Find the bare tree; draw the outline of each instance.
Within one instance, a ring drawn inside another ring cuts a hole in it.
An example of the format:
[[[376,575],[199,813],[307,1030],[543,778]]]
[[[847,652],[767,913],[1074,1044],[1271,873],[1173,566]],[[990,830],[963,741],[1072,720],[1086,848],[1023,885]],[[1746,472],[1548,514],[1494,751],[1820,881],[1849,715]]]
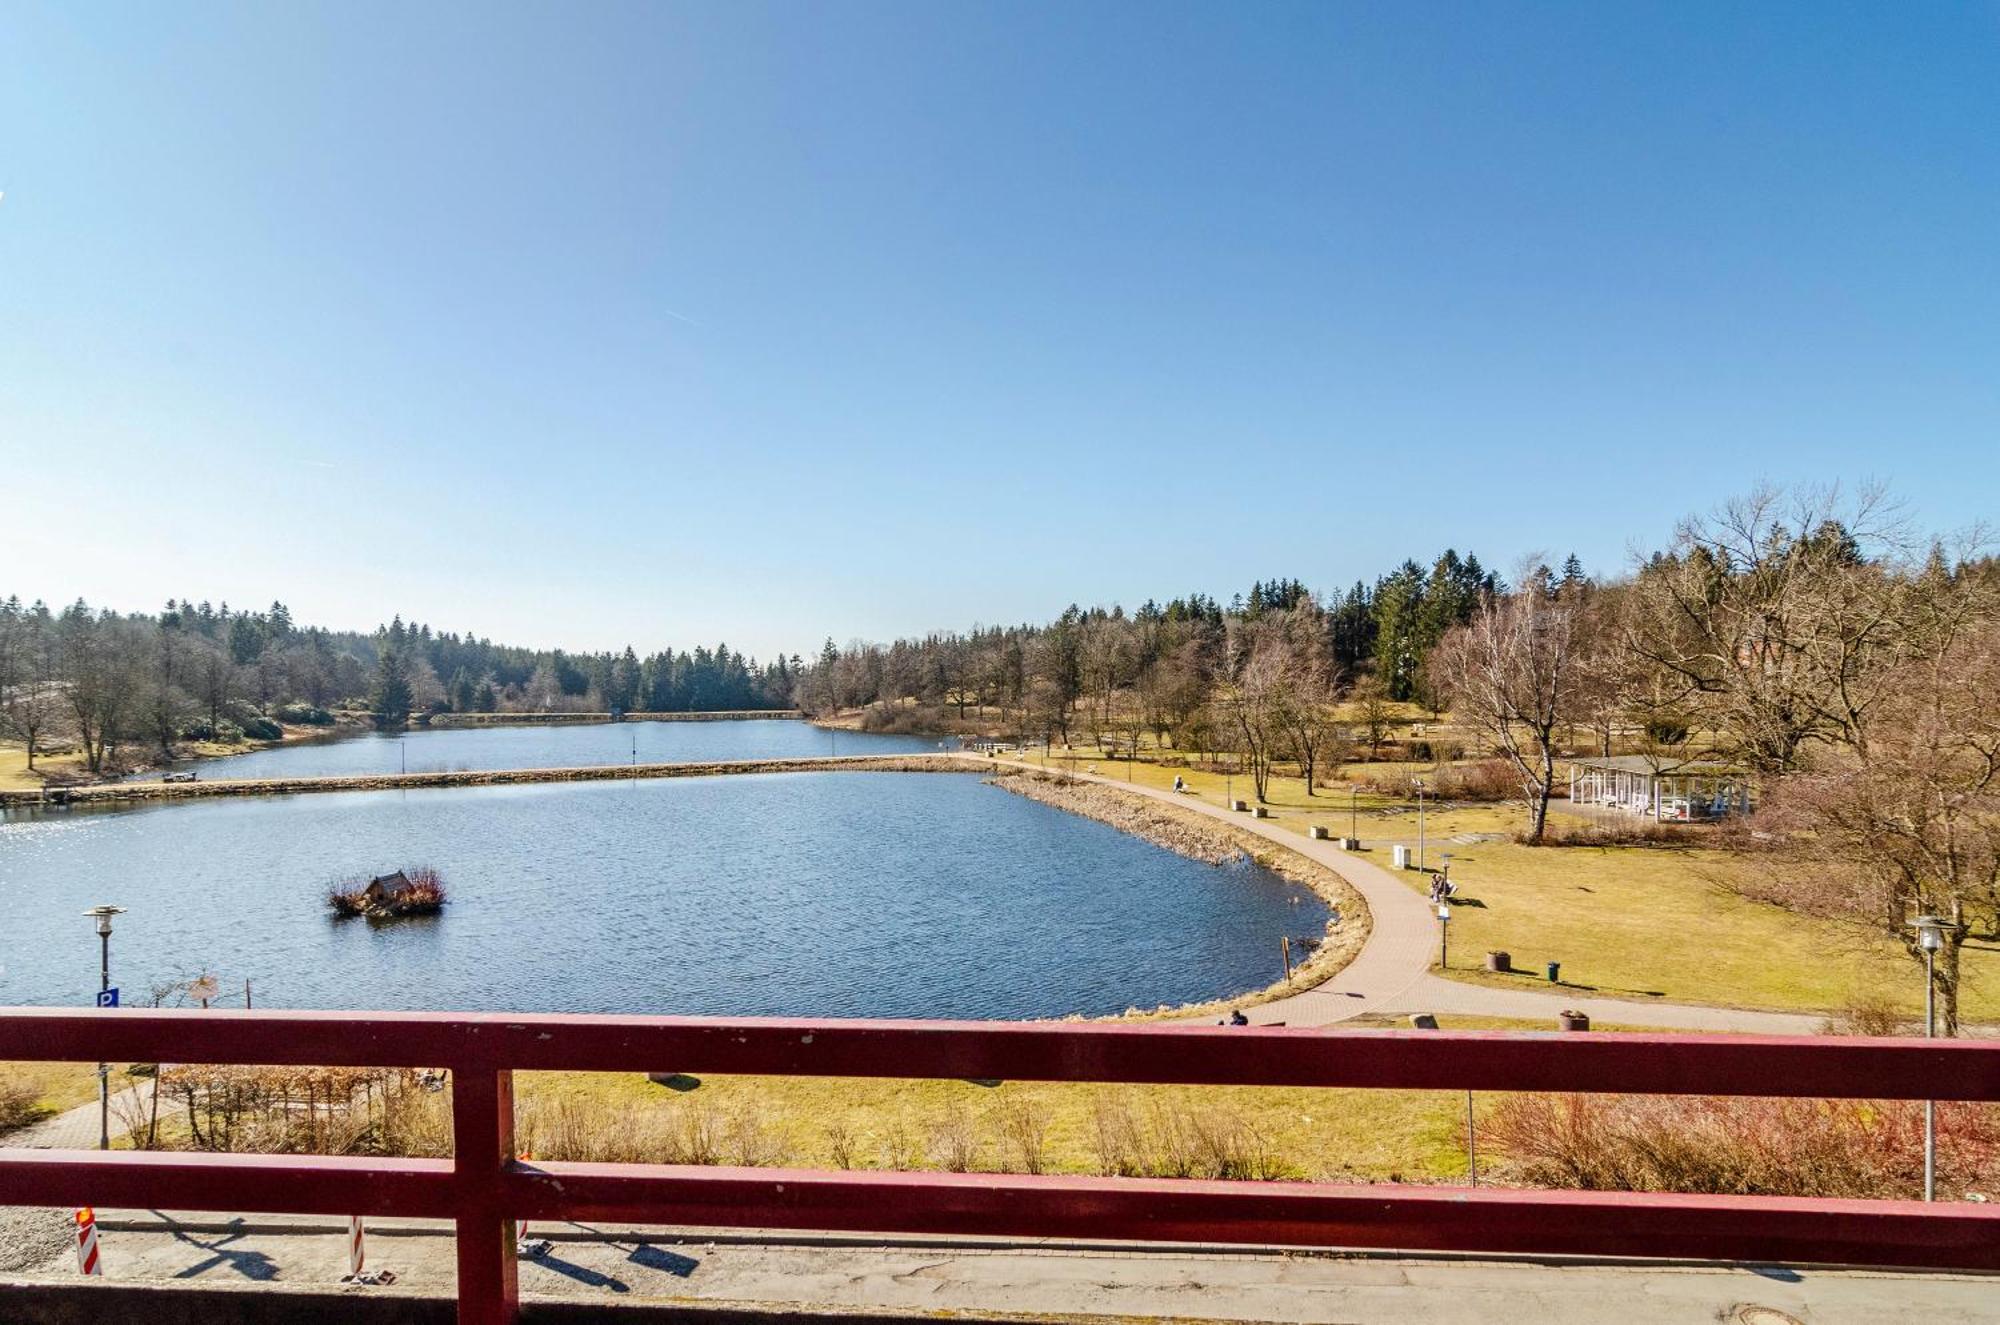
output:
[[[1435,653],[1432,667],[1458,719],[1481,733],[1513,766],[1528,819],[1527,841],[1538,842],[1543,838],[1554,778],[1555,732],[1567,719],[1576,662],[1575,609],[1567,594],[1556,591],[1545,572],[1528,575],[1518,591],[1486,603],[1469,622],[1448,632]]]
[[[1341,678],[1331,653],[1324,612],[1309,598],[1283,613],[1274,627],[1274,644],[1282,650],[1283,678],[1275,713],[1287,749],[1298,762],[1308,797],[1313,796],[1317,767],[1340,742],[1331,706]]]
[[[1353,687],[1351,696],[1368,741],[1371,759],[1378,752],[1395,718],[1394,704],[1389,697],[1386,685],[1377,676],[1368,675]]]
[[[1251,773],[1255,794],[1259,802],[1267,801],[1272,758],[1285,733],[1281,715],[1289,700],[1283,643],[1267,637],[1250,646],[1249,653],[1234,673],[1217,686],[1217,707],[1225,715],[1229,733]]]
[[[1936,993],[1948,1036],[1958,1030],[1961,943],[1971,932],[2000,937],[2000,697],[2000,620],[1987,593],[1935,563],[1911,584],[1916,605],[1911,636],[1922,652],[1892,669],[1862,716],[1860,736],[1813,770],[1797,772],[1773,783],[1749,841],[1772,852],[1776,868],[1760,889],[1785,904],[1854,919],[1897,940],[1917,963],[1925,960],[1910,919],[1928,913],[1951,922],[1934,963]]]
[[[0,722],[22,739],[26,748],[26,767],[31,773],[42,736],[56,720],[60,704],[57,681],[58,657],[57,635],[48,608],[39,601],[24,609],[14,597],[0,607]]]
[[[95,774],[105,770],[107,757],[121,733],[138,690],[131,652],[118,637],[124,624],[112,613],[96,614],[80,600],[62,613],[59,626],[61,688],[80,740],[87,768]]]
[[[1740,759],[1763,772],[1783,772],[1798,767],[1808,743],[1865,740],[1868,710],[1883,697],[1883,682],[1908,638],[1903,617],[1902,579],[1881,558],[1903,550],[1901,526],[1879,489],[1847,501],[1837,489],[1782,491],[1764,488],[1707,516],[1683,521],[1672,549],[1646,563],[1634,584],[1627,640],[1632,651],[1674,684],[1667,702],[1685,704],[1730,737]]]

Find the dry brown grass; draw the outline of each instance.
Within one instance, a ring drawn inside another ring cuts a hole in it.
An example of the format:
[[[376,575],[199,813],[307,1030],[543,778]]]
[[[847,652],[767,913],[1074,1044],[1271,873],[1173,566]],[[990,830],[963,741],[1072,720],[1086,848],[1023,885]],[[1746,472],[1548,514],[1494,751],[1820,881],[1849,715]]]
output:
[[[1744,1098],[1523,1095],[1502,1098],[1487,1128],[1497,1148],[1514,1162],[1520,1178],[1539,1186],[1607,1190],[1861,1198],[1913,1198],[1922,1194],[1921,1104],[1911,1101],[1882,1102]],[[1939,1103],[1937,1115],[1940,1187],[1948,1192],[1991,1191],[2000,1181],[2000,1109],[1984,1104]]]

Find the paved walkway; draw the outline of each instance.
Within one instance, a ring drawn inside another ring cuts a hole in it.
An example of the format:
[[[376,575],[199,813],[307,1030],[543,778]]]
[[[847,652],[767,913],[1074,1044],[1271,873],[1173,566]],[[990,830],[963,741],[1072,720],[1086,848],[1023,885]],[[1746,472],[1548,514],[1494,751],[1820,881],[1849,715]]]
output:
[[[1812,1015],[1593,997],[1579,994],[1497,988],[1440,978],[1430,971],[1438,947],[1437,922],[1425,898],[1389,870],[1334,845],[1206,802],[1195,796],[1147,787],[1102,774],[1075,772],[1068,775],[1171,804],[1264,837],[1333,870],[1361,895],[1370,910],[1373,929],[1359,956],[1319,987],[1245,1010],[1253,1024],[1328,1025],[1366,1014],[1400,1015],[1423,1012],[1553,1021],[1561,1010],[1583,1011],[1596,1022],[1685,1030],[1795,1035],[1816,1033],[1824,1018]],[[1038,768],[1035,764],[1006,761],[1002,766]]]
[[[0,1137],[0,1148],[75,1149],[96,1149],[100,1138],[100,1105],[93,1100],[52,1117]],[[113,1094],[110,1101],[109,1134],[114,1141],[127,1132],[123,1118],[133,1116],[148,1107],[154,1085],[149,1078]]]
[[[1543,1325],[1669,1325],[1737,1319],[1746,1304],[1782,1313],[1762,1320],[1854,1325],[1901,1320],[1957,1325],[1992,1321],[1993,1277],[1666,1263],[1272,1251],[1268,1249],[842,1236],[624,1228],[547,1223],[532,1230],[553,1246],[519,1267],[523,1297],[632,1305],[670,1300],[719,1306],[756,1303],[803,1309],[1137,1319],[1290,1322],[1306,1325],[1481,1325],[1502,1319]],[[311,1289],[333,1288],[346,1270],[344,1228],[324,1218],[177,1221],[158,1212],[100,1210],[101,1252],[110,1281]],[[369,1221],[368,1268],[395,1272],[394,1288],[349,1290],[376,1295],[449,1291],[456,1279],[449,1228],[410,1220]],[[64,1244],[26,1271],[31,1278],[75,1282],[73,1251]]]

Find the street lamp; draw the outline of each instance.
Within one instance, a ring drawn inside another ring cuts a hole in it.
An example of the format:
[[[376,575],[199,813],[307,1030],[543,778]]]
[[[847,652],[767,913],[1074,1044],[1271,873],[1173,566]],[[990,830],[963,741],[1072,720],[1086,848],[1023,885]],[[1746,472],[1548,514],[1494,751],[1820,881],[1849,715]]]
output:
[[[1440,897],[1435,911],[1440,924],[1440,969],[1448,967],[1448,927],[1451,916],[1448,902]]]
[[[1952,922],[1934,915],[1922,915],[1910,922],[1910,927],[1916,929],[1920,947],[1924,954],[1926,974],[1925,1009],[1925,1038],[1935,1038],[1935,990],[1934,975],[1935,955],[1943,947],[1944,933]],[[1926,1098],[1924,1105],[1924,1201],[1935,1200],[1935,1102]]]
[[[96,932],[100,938],[100,995],[110,990],[108,959],[109,940],[112,933],[113,917],[125,913],[125,908],[108,905],[100,905],[85,911],[84,915],[94,919]],[[109,1150],[108,1124],[108,1063],[100,1062],[98,1066],[100,1105],[100,1150]]]
[[[1417,856],[1417,867],[1420,872],[1424,867],[1425,841],[1425,786],[1422,778],[1416,778],[1411,781],[1418,800],[1419,810],[1419,836]]]

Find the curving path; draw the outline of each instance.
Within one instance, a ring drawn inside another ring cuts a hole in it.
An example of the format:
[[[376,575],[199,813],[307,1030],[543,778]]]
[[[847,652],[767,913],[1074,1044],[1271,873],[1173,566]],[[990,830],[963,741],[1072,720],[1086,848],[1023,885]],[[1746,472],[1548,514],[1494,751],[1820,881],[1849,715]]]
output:
[[[1334,846],[1188,796],[1139,785],[1102,774],[1075,772],[1068,775],[1174,805],[1256,834],[1320,863],[1347,881],[1365,900],[1372,917],[1371,934],[1356,959],[1320,986],[1245,1010],[1253,1024],[1328,1025],[1366,1014],[1398,1015],[1425,1012],[1552,1021],[1564,1009],[1585,1012],[1596,1022],[1681,1030],[1800,1035],[1817,1033],[1824,1018],[1814,1015],[1606,998],[1498,988],[1449,980],[1431,973],[1431,959],[1437,949],[1436,921],[1425,899],[1388,870]],[[979,765],[1042,771],[1035,765],[965,756]]]

